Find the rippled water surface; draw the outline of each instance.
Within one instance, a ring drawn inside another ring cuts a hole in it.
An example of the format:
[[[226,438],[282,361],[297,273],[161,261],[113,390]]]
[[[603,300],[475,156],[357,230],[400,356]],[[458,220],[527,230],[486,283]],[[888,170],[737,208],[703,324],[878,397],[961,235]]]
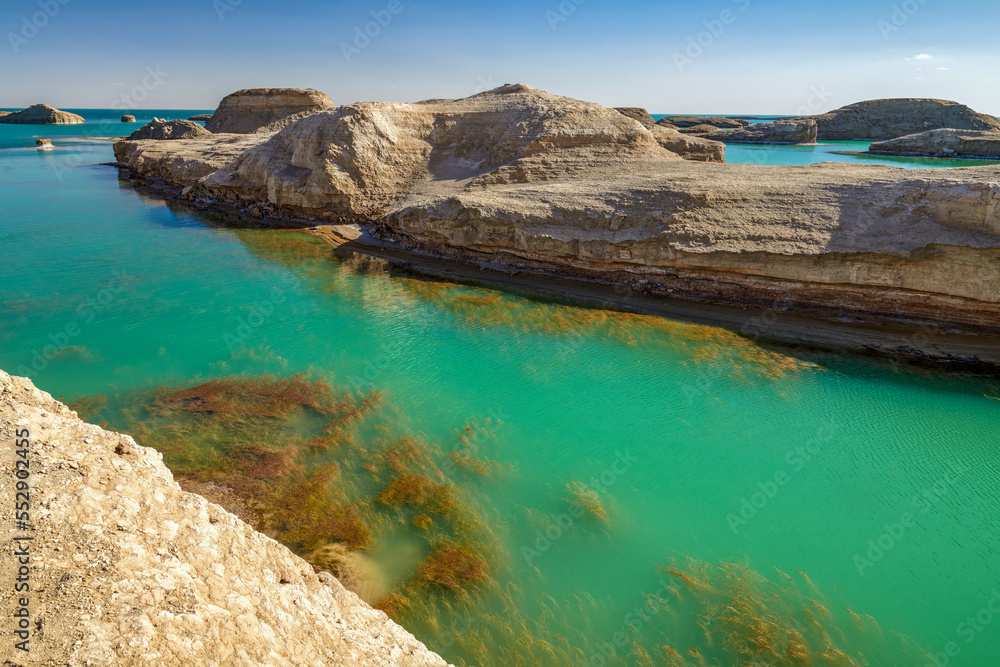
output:
[[[428,281],[332,254],[327,246],[301,233],[230,229],[204,214],[141,195],[110,167],[111,145],[82,143],[46,154],[24,149],[24,138],[0,126],[0,340],[0,366],[71,402],[86,397],[93,418],[136,433],[140,442],[162,447],[180,475],[252,474],[287,485],[284,524],[272,530],[306,556],[343,526],[323,527],[303,500],[315,498],[321,509],[351,507],[370,535],[359,560],[365,592],[450,660],[487,664],[803,664],[795,646],[804,646],[814,664],[848,664],[837,649],[863,665],[927,665],[953,642],[949,665],[990,666],[1000,651],[1000,618],[993,622],[1000,558],[1000,389],[986,380],[902,373],[869,361],[761,347],[728,332],[699,325],[563,305],[483,288]],[[260,376],[296,376],[319,382],[313,407],[268,403],[276,418],[240,418],[238,401],[273,390]],[[400,486],[419,477],[448,490],[448,504],[432,491]],[[235,377],[224,391],[185,390],[218,377]],[[204,406],[225,399],[235,418]]]

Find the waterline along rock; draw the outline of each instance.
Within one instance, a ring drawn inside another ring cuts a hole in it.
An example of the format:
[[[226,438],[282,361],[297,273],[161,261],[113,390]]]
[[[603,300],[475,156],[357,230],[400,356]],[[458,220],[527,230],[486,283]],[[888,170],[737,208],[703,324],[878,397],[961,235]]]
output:
[[[948,158],[963,157],[1000,159],[1000,131],[986,131],[941,129],[906,136],[891,140],[872,144],[868,151],[873,154],[926,156]]]
[[[421,103],[358,103],[319,112],[242,145],[223,135],[180,142],[125,141],[115,144],[116,158],[138,174],[182,189],[192,201],[326,223],[357,222],[388,242],[414,251],[487,264],[502,270],[564,276],[620,285],[654,296],[797,311],[840,321],[845,318],[946,323],[997,330],[1000,308],[1000,166],[914,171],[882,166],[835,163],[796,167],[721,164],[724,145],[657,126],[649,128],[615,110],[518,85],[508,85],[464,99]]]
[[[12,583],[0,593],[6,620],[27,608],[28,654],[15,648],[12,633],[7,631],[0,653],[6,664],[224,666],[276,665],[445,667],[445,661],[380,612],[369,607],[327,573],[317,575],[307,563],[282,546],[200,496],[182,491],[156,451],[137,445],[131,437],[81,422],[76,414],[25,379],[0,374],[0,460],[2,493],[13,502],[17,483],[15,442],[24,442],[30,473],[30,528],[15,525],[13,509],[0,519],[5,558],[0,559],[3,580]],[[22,537],[29,536],[30,590],[15,592],[18,564],[10,555],[25,549]]]

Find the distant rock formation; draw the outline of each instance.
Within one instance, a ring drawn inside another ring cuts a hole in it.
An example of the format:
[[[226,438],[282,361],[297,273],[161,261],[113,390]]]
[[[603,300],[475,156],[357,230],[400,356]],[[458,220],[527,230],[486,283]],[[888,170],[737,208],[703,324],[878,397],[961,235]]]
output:
[[[44,104],[37,104],[18,112],[8,113],[0,117],[0,123],[23,124],[81,124],[86,121],[83,117],[73,113],[65,112]]]
[[[712,125],[702,124],[678,128],[678,131],[687,135],[700,135],[707,134],[711,132],[719,130],[720,129]]]
[[[0,118],[11,114],[13,112],[4,111],[0,111]]]
[[[727,118],[726,117],[692,116],[668,116],[656,121],[660,124],[670,124],[680,128],[684,128],[702,125],[709,125],[716,128],[723,129],[730,129],[743,127],[751,123],[747,120]]]
[[[986,131],[947,129],[940,129],[905,136],[887,141],[871,144],[869,152],[873,154],[923,156],[946,158],[964,157],[979,158],[1000,158],[1000,131]]]
[[[916,133],[945,128],[983,131],[1000,130],[1000,120],[986,114],[979,113],[957,102],[933,99],[902,98],[873,100],[856,103],[821,115],[811,116],[818,123],[818,139],[823,140],[847,140],[884,141]]]
[[[75,413],[24,379],[0,372],[0,438],[8,445],[0,448],[0,493],[13,499],[17,481],[15,440],[28,440],[32,517],[30,591],[31,663],[58,665],[345,665],[364,667],[445,667],[446,662],[382,613],[369,607],[328,573],[316,574],[308,563],[204,497],[182,491],[157,451],[139,446],[131,437],[82,422]],[[0,590],[0,613],[9,620],[23,606],[12,584]],[[0,529],[10,548],[15,531],[13,511],[0,516]],[[13,634],[9,631],[4,654],[14,658]]]
[[[202,122],[210,120],[214,114],[198,114],[189,117],[188,120],[193,121],[202,121]]]
[[[738,129],[731,129],[721,130],[713,128],[700,136],[704,138],[727,143],[803,144],[815,143],[817,139],[817,123],[811,119],[800,119],[754,124]],[[696,129],[691,127],[689,131]],[[699,128],[706,126],[695,126]]]
[[[52,143],[50,139],[43,139],[39,138],[41,139],[36,139],[36,146],[37,150],[44,151],[49,151],[53,150]]]
[[[647,127],[653,126],[656,123],[646,109],[642,108],[620,107],[614,109],[624,115],[640,122]]]
[[[136,117],[133,115],[122,115],[120,121],[123,123],[132,123],[136,122]]]
[[[188,120],[163,120],[155,118],[152,122],[138,129],[129,136],[128,140],[166,140],[189,139],[213,134],[199,124]]]
[[[276,131],[294,121],[316,112],[334,107],[333,103],[327,95],[314,89],[274,88],[241,90],[229,95],[222,100],[217,110],[206,123],[206,128],[213,133],[234,133],[245,134]]]

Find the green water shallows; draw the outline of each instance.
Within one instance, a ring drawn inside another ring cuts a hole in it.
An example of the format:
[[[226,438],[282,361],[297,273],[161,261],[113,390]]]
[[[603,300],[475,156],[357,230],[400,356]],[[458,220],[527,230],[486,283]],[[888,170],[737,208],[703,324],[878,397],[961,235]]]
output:
[[[477,485],[477,498],[507,552],[500,585],[516,591],[522,617],[567,636],[571,648],[551,664],[602,664],[601,650],[637,623],[633,610],[650,596],[667,595],[656,565],[691,558],[711,563],[739,560],[767,576],[804,571],[842,615],[845,604],[938,654],[952,641],[961,651],[949,665],[990,665],[1000,650],[1000,622],[963,624],[986,608],[1000,583],[1000,501],[994,491],[1000,472],[1000,391],[985,381],[903,374],[831,354],[804,359],[764,350],[726,333],[649,318],[628,318],[476,288],[428,283],[347,270],[325,252],[288,253],[268,243],[274,232],[217,228],[205,215],[142,196],[100,163],[112,159],[108,144],[80,144],[71,163],[30,150],[0,150],[0,249],[0,369],[28,376],[56,397],[125,393],[170,384],[187,385],[220,375],[313,372],[349,388],[378,389],[391,399],[399,429],[447,444],[469,420],[491,420],[496,436],[487,455],[505,464],[505,473]],[[417,636],[453,660],[476,654],[465,642],[487,622],[454,606],[436,626],[411,621]],[[567,484],[583,482],[594,488],[609,515],[606,523],[578,519],[564,529],[554,527],[569,510]],[[646,650],[655,653],[657,643],[683,650],[697,640],[662,612],[637,631]],[[374,550],[371,559],[390,579],[412,545],[405,535]],[[933,664],[885,655],[878,664]]]

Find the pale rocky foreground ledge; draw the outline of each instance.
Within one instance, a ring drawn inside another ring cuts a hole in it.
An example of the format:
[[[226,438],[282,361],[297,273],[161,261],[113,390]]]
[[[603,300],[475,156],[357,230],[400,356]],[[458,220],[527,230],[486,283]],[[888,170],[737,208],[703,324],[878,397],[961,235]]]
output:
[[[244,665],[445,666],[445,661],[380,612],[369,607],[327,573],[315,574],[309,565],[282,546],[200,496],[182,491],[156,451],[136,445],[133,439],[80,421],[76,414],[25,379],[0,372],[0,455],[2,496],[10,504],[0,524],[4,555],[0,560],[3,625],[0,654],[6,665]],[[16,608],[14,542],[13,507],[15,491],[15,430],[31,430],[31,522],[35,529],[32,545],[30,654],[14,648],[12,616]]]

